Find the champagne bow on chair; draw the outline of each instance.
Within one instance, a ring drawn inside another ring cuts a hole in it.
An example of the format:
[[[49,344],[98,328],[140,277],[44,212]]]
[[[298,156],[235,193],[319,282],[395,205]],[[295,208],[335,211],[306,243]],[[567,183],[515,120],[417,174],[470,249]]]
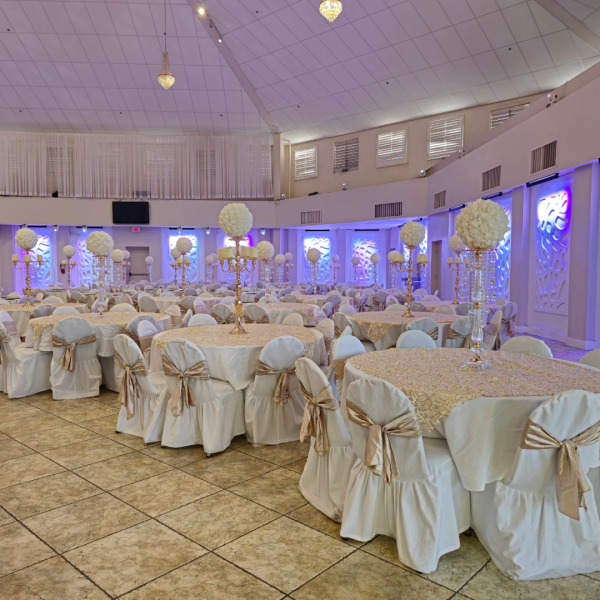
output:
[[[0,332],[0,344],[3,343],[10,343],[10,337],[2,332]],[[2,364],[2,351],[0,351],[0,364]]]
[[[334,336],[336,339],[340,337],[342,333],[342,332],[334,322]]]
[[[214,312],[210,315],[218,322],[216,323],[222,325],[227,324],[231,324],[235,323],[236,319],[236,317],[233,313],[229,315],[224,319],[222,319],[217,315]]]
[[[507,323],[507,337],[514,337],[515,333],[514,324],[514,317],[509,319],[503,317],[501,322]]]
[[[375,474],[379,476],[384,475],[385,483],[390,484],[392,479],[398,476],[399,472],[394,452],[389,437],[391,435],[409,438],[421,438],[420,429],[415,411],[410,411],[398,417],[386,425],[380,426],[373,422],[367,414],[347,400],[346,402],[349,419],[356,424],[369,429],[365,451],[365,466]]]
[[[448,340],[455,339],[463,339],[464,341],[462,347],[467,349],[471,348],[472,342],[471,333],[465,336],[454,330],[450,328],[448,335]]]
[[[428,332],[426,333],[435,341],[437,341],[439,336],[439,328],[436,326],[435,328]]]
[[[279,375],[279,377],[275,390],[273,401],[282,406],[287,403],[288,397],[290,393],[289,384],[289,376],[296,373],[295,363],[287,369],[278,370],[271,367],[259,360],[256,372],[256,376],[263,375]]]
[[[265,314],[255,321],[244,313],[244,319],[245,323],[250,324],[268,324],[270,323],[268,315]]]
[[[194,396],[189,384],[189,379],[204,380],[210,380],[210,373],[204,360],[200,361],[185,371],[181,371],[163,354],[162,358],[164,375],[178,378],[174,394],[172,400],[172,414],[177,417],[182,415],[184,408],[195,407]]]
[[[121,368],[125,371],[121,382],[120,391],[120,400],[122,405],[126,408],[127,420],[129,420],[135,415],[135,403],[141,399],[141,393],[139,384],[136,375],[143,375],[148,376],[149,374],[146,363],[142,357],[137,360],[130,366],[126,365],[121,356],[115,350],[114,354]]]
[[[75,352],[76,346],[89,344],[97,342],[95,333],[88,336],[73,342],[67,342],[64,340],[53,335],[52,340],[53,347],[65,347],[65,350],[59,362],[66,371],[74,371],[75,361]]]
[[[337,400],[334,396],[330,385],[327,385],[315,399],[304,387],[300,381],[299,383],[300,390],[306,401],[304,415],[300,433],[300,442],[304,442],[305,436],[311,436],[315,438],[314,448],[319,456],[324,456],[329,450],[329,443],[326,426],[324,410],[334,411],[338,409],[338,404]]]
[[[587,509],[583,494],[591,489],[589,485],[581,464],[578,446],[587,446],[596,443],[600,438],[600,420],[586,430],[569,440],[560,441],[540,425],[528,419],[520,445],[521,449],[558,449],[558,471],[556,489],[558,508],[561,513],[575,520],[580,520],[579,511],[580,507]]]

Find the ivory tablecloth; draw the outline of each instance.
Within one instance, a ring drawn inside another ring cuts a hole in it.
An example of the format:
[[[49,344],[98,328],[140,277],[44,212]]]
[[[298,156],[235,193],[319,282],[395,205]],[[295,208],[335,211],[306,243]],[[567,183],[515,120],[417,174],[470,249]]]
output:
[[[156,297],[154,298],[157,303],[160,313],[164,313],[169,306],[178,306],[182,298],[176,297],[172,297],[166,296],[168,297]]]
[[[317,300],[317,306],[322,307],[325,302],[327,295],[299,295],[298,297],[302,303],[307,299],[313,298]],[[346,297],[351,306],[354,306],[354,298],[350,297]]]
[[[14,321],[18,332],[21,337],[25,337],[26,336],[31,314],[34,309],[43,305],[40,303],[35,303],[34,306],[28,307],[22,304],[0,305],[0,310],[6,310]],[[88,313],[89,309],[86,304],[75,303],[71,303],[67,305],[76,309],[80,313]],[[64,306],[67,304],[53,304],[53,306]]]
[[[261,307],[268,313],[270,324],[281,324],[287,316],[295,312],[299,313],[302,317],[305,326],[316,326],[322,320],[326,318],[325,314],[319,306],[302,303],[285,302],[262,304]]]

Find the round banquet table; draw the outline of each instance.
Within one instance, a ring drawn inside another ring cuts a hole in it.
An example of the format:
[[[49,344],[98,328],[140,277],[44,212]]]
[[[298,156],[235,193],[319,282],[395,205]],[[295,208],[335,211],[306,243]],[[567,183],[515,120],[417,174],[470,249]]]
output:
[[[4,310],[8,312],[15,323],[18,332],[21,337],[25,337],[26,335],[30,320],[30,316],[33,310],[43,305],[40,303],[36,303],[32,306],[28,307],[22,304],[8,305],[0,305],[0,310]],[[67,306],[75,308],[80,313],[88,313],[89,309],[86,304],[75,303],[63,304],[56,304],[52,303],[53,306]]]
[[[164,297],[156,297],[154,298],[157,304],[160,313],[164,313],[169,307],[174,306],[178,306],[182,298],[178,297],[173,297],[168,296]]]
[[[516,354],[499,351],[485,353],[485,358],[493,364],[489,370],[477,372],[462,366],[474,354],[468,349],[391,349],[384,352],[370,353],[357,356],[347,361],[345,366],[341,401],[343,418],[347,421],[346,398],[348,386],[360,377],[371,376],[385,380],[404,392],[414,406],[424,437],[445,438],[465,488],[471,491],[482,491],[487,483],[503,479],[509,473],[521,439],[524,427],[532,411],[555,394],[574,389],[580,389],[600,394],[600,370],[580,364],[533,355]],[[384,397],[372,401],[385,401]]]
[[[444,305],[448,305],[454,307],[458,305],[453,304],[453,301],[444,301],[440,300],[436,301],[430,300],[421,300],[420,302],[427,307],[429,311],[434,311],[438,307]],[[488,322],[497,310],[501,310],[503,306],[495,304],[491,304],[486,307],[489,309],[488,318]]]
[[[414,317],[405,317],[403,313],[390,311],[377,311],[373,312],[354,313],[345,315],[351,320],[354,335],[361,340],[373,342],[376,350],[384,350],[395,346],[399,336],[405,331],[406,325],[418,318],[432,318],[438,325],[438,338],[435,343],[440,347],[444,346],[452,323],[462,317],[441,313],[429,313],[413,312]]]
[[[229,335],[233,325],[209,325],[190,327],[174,330],[154,336],[151,349],[150,371],[162,371],[162,349],[166,343],[175,339],[183,339],[188,340],[199,348],[204,355],[212,377],[229,382],[237,390],[246,388],[254,379],[260,353],[267,342],[282,336],[292,336],[298,339],[304,344],[306,357],[311,359],[319,366],[326,358],[326,350],[323,336],[319,331],[298,326],[263,324],[244,324],[244,328],[248,331],[248,335]]]
[[[139,313],[123,312],[105,313],[106,316],[100,317],[95,313],[78,315],[93,324],[96,336],[97,356],[102,357],[110,357],[114,355],[114,338],[119,334],[123,333],[130,321],[141,314]],[[25,343],[25,347],[31,347],[43,351],[52,351],[52,336],[54,327],[58,322],[75,315],[58,315],[29,320]],[[162,314],[151,314],[157,320],[157,328],[159,332],[170,330],[172,323],[171,316]]]
[[[301,302],[305,302],[306,300],[311,298],[316,299],[318,307],[322,307],[323,306],[328,295],[299,295],[298,298]],[[346,297],[350,305],[354,307],[354,298],[350,297]],[[342,295],[341,298],[345,298]]]
[[[63,289],[57,290],[45,289],[44,291],[47,295],[48,296],[54,296],[59,298],[65,303],[69,302],[68,301],[68,295],[67,291]]]
[[[270,324],[281,324],[287,316],[295,312],[299,313],[302,317],[305,326],[315,326],[321,321],[326,318],[325,314],[322,309],[315,305],[301,303],[287,302],[279,302],[277,303],[266,303],[259,305],[268,313]]]

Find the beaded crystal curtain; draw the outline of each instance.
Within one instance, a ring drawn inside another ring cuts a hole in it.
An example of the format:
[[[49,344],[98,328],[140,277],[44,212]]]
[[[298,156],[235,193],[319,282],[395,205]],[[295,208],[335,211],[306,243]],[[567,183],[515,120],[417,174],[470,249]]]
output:
[[[0,135],[0,194],[20,196],[48,196],[58,190],[59,197],[181,199],[238,198],[272,198],[271,151],[271,135],[251,136],[174,136],[32,133],[2,131]]]

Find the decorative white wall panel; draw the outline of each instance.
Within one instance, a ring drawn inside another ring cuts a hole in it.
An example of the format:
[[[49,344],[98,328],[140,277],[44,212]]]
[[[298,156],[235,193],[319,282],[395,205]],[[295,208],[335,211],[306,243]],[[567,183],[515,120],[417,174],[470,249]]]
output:
[[[307,260],[306,255],[310,248],[317,248],[321,253],[321,259],[318,264],[318,268],[317,283],[329,283],[331,276],[330,264],[332,252],[332,246],[330,232],[305,232],[303,242],[303,251],[302,262],[303,266],[302,277],[302,281],[311,282],[313,280],[311,267],[311,263]]]
[[[366,231],[362,232],[358,231],[351,234],[351,257],[359,257],[359,263],[357,266],[357,285],[371,285],[373,282],[373,273],[374,267],[370,260],[371,255],[375,253],[380,253],[380,238],[379,231],[370,232]],[[378,282],[385,279],[385,263],[383,259],[378,266]]]
[[[199,268],[198,238],[196,234],[189,234],[181,235],[177,234],[169,236],[169,252],[176,247],[177,240],[181,237],[185,237],[191,240],[193,246],[191,252],[185,256],[190,257],[190,264],[189,268],[186,268],[186,282],[194,281],[199,279],[199,274],[198,266]],[[181,273],[179,270],[178,275],[178,282],[181,282]],[[170,273],[173,273],[172,268]]]
[[[91,232],[89,231],[78,236],[76,243],[76,252],[78,285],[84,284],[89,285],[95,281],[94,255],[87,250],[86,244],[87,238]]]

